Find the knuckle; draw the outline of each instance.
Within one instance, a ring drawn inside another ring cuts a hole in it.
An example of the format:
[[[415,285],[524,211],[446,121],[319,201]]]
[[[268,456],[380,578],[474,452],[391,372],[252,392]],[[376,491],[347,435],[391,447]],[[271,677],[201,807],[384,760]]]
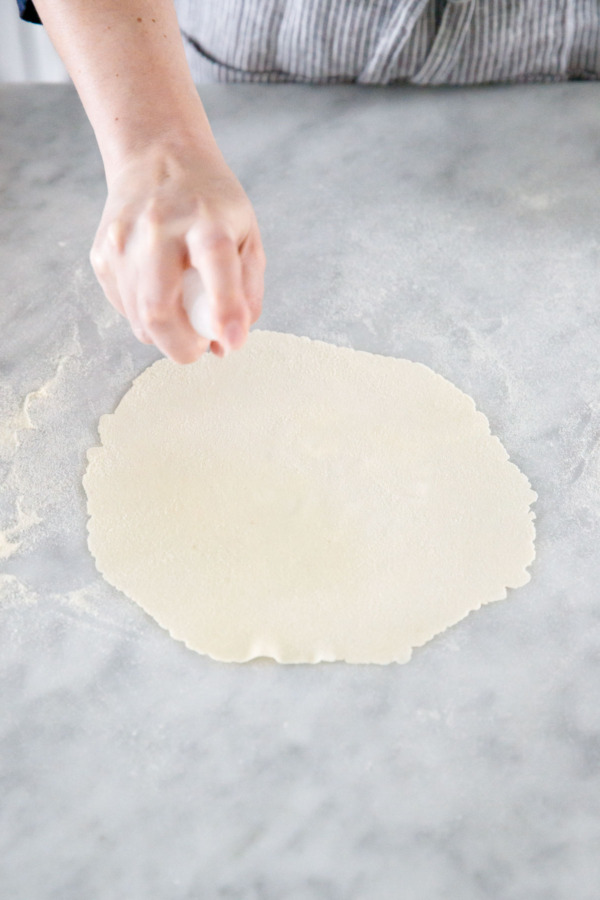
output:
[[[222,310],[234,311],[237,309],[242,310],[245,304],[243,296],[239,293],[226,290],[221,290],[216,292],[215,297],[217,307]]]
[[[139,307],[139,316],[144,327],[152,329],[163,329],[169,324],[173,317],[174,308],[163,300],[141,300]]]
[[[147,221],[145,224],[145,243],[147,250],[151,253],[156,251],[164,240],[164,228],[160,223]]]
[[[176,236],[178,229],[178,223],[173,217],[173,213],[163,204],[153,198],[144,209],[140,222],[144,242],[148,251],[153,252],[170,237]]]
[[[167,211],[163,202],[156,197],[151,197],[147,202],[144,208],[143,215],[146,224],[150,230],[159,228],[165,223],[167,216]]]
[[[151,329],[159,329],[164,328],[168,321],[169,317],[167,313],[162,307],[149,305],[142,308],[140,312],[140,318],[144,326]]]
[[[126,236],[127,228],[125,223],[122,219],[118,218],[112,221],[107,227],[106,236],[109,243],[118,253],[122,253],[124,249],[126,241]]]
[[[202,242],[203,249],[216,253],[223,251],[229,251],[231,248],[236,246],[232,236],[223,231],[219,230],[206,233],[203,237]]]
[[[91,249],[89,255],[90,263],[96,275],[100,277],[106,274],[107,270],[107,262],[104,254],[100,248],[95,244]]]

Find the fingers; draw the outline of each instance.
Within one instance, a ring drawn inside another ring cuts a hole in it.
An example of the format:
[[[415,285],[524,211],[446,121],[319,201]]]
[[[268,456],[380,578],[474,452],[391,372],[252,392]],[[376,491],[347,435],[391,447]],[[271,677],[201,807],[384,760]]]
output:
[[[100,246],[95,242],[90,252],[90,262],[97,278],[108,300],[117,310],[121,315],[125,316],[126,314],[116,283],[113,270],[108,263]]]
[[[255,323],[261,314],[264,289],[264,275],[266,264],[266,259],[257,227],[256,232],[251,234],[242,246],[240,253],[242,269],[242,278],[246,303],[249,311],[251,324]]]
[[[250,323],[249,309],[245,301],[242,277],[242,266],[237,244],[226,232],[208,232],[204,223],[199,223],[188,230],[187,239],[190,261],[199,272],[212,306],[212,317],[218,340],[228,350],[240,348],[245,341]]]
[[[137,259],[136,284],[131,291],[134,298],[138,318],[144,331],[162,352],[174,361],[180,363],[190,363],[199,358],[209,345],[209,341],[199,336],[192,327],[182,305],[182,278],[184,263],[184,251],[179,240],[163,237],[160,227],[148,222],[139,239],[140,247],[133,249]]]
[[[123,218],[113,220],[107,228],[100,226],[90,253],[90,261],[97,278],[108,300],[119,312],[128,319],[135,335],[142,343],[152,343],[151,339],[142,327],[127,279],[128,269],[123,266],[122,259],[131,228],[127,226],[126,210],[123,210]]]
[[[154,343],[166,356],[179,363],[194,362],[208,348],[209,342],[197,335],[183,309],[181,299],[181,282],[185,250],[181,240],[165,237],[161,224],[151,214],[139,218],[135,228],[128,227],[122,219],[114,219],[108,227],[100,231],[90,254],[92,265],[107,298],[127,318],[136,337],[143,343]]]
[[[265,259],[257,223],[246,199],[238,197],[236,203],[195,204],[192,193],[175,184],[169,196],[118,205],[109,199],[90,256],[93,268],[108,299],[118,311],[129,319],[133,331],[140,341],[154,344],[167,356],[179,363],[193,362],[209,348],[217,357],[244,345],[250,325],[260,316],[264,286]],[[182,286],[183,272],[190,264],[198,270],[210,301],[215,340],[209,342],[195,332],[183,307]]]
[[[208,349],[210,342],[206,339],[199,336],[191,327],[187,316],[181,305],[177,305],[170,308],[164,308],[157,306],[154,311],[147,315],[147,328],[154,344],[167,356],[176,363],[185,364],[194,362]],[[191,329],[192,334],[188,335]]]

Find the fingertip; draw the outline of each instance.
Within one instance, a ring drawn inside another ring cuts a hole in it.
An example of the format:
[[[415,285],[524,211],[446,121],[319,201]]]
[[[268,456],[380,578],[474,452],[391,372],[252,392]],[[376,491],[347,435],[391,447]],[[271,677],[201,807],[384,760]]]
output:
[[[199,360],[208,348],[208,341],[203,341],[198,344],[189,348],[183,349],[179,349],[166,354],[170,360],[180,365],[189,365]]]
[[[224,327],[223,334],[223,340],[227,349],[232,350],[239,349],[245,342],[247,332],[241,322],[235,321],[231,321]]]

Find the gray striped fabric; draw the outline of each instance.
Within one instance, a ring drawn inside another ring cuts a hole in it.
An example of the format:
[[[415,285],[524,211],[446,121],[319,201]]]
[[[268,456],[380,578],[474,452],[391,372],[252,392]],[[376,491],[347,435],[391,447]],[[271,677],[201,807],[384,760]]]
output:
[[[194,81],[241,81],[356,82],[366,84],[385,84],[401,81],[417,84],[470,84],[492,82],[560,81],[572,78],[600,79],[600,0],[218,0],[174,0]]]

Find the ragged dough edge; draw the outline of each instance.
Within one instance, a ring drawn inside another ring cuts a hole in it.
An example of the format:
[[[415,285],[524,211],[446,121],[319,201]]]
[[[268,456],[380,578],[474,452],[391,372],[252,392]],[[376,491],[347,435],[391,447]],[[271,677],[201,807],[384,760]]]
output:
[[[130,387],[122,396],[113,413],[104,414],[100,417],[98,427],[100,443],[87,450],[87,466],[82,480],[86,495],[87,523],[87,543],[97,569],[104,579],[136,604],[151,621],[155,622],[175,640],[194,652],[208,657],[216,662],[233,663],[244,663],[261,660],[271,660],[279,664],[292,665],[313,664],[325,662],[343,662],[355,665],[376,665],[405,664],[411,660],[414,650],[422,647],[436,637],[443,634],[484,606],[508,598],[508,591],[524,586],[532,579],[529,568],[535,560],[536,516],[531,507],[539,497],[528,478],[510,458],[509,454],[497,435],[492,433],[488,417],[477,407],[473,398],[452,382],[423,363],[402,358],[406,362],[427,372],[428,376],[440,381],[459,393],[469,404],[486,430],[487,435],[501,448],[506,463],[515,470],[530,495],[528,514],[530,552],[520,575],[498,593],[483,599],[479,603],[438,630],[413,643],[394,656],[378,659],[372,657],[367,660],[353,657],[349,654],[337,654],[333,651],[317,651],[314,656],[292,659],[267,647],[256,647],[256,643],[248,649],[248,654],[232,656],[222,655],[196,644],[192,645],[185,638],[173,633],[170,628],[149,612],[130,594],[101,569],[94,551],[94,537],[91,524],[92,516],[86,483],[92,466],[98,465],[106,448],[102,442],[104,434],[110,427],[110,422],[124,402],[130,402],[142,378],[146,379],[150,371],[173,364],[165,359],[158,360],[133,379]],[[278,335],[291,340],[327,348],[328,353],[332,347],[341,354],[361,355],[386,361],[394,365],[399,358],[336,345],[320,340],[288,333],[254,329],[250,334],[263,336]]]

